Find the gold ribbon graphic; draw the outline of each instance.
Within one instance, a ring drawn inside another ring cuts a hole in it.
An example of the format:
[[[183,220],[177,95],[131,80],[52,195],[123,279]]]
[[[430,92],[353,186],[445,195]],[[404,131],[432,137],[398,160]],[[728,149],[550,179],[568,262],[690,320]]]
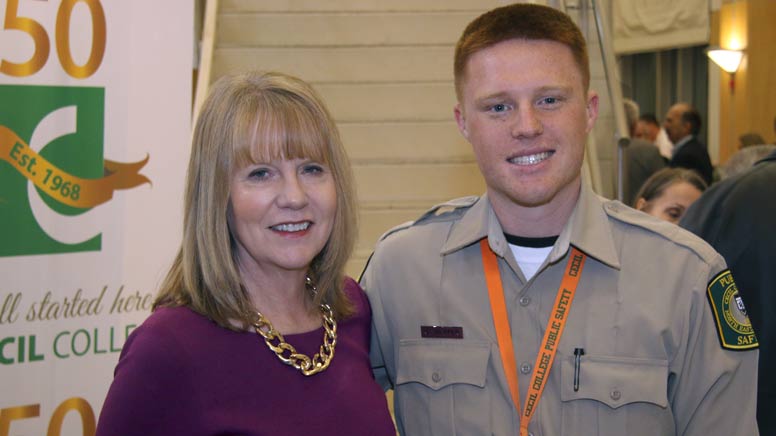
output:
[[[4,160],[13,166],[17,171],[43,191],[59,202],[77,208],[90,208],[109,201],[116,189],[129,189],[151,181],[146,177],[138,173],[149,160],[149,155],[141,161],[133,163],[122,163],[108,160],[104,160],[105,177],[98,179],[86,179],[74,176],[52,164],[33,150],[12,130],[5,126],[0,125],[0,160]]]

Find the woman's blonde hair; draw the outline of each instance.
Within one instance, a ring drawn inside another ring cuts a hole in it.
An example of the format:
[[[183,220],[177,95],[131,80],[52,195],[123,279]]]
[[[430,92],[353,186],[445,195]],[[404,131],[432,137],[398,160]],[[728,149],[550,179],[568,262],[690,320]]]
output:
[[[230,204],[230,180],[234,171],[252,163],[281,159],[309,158],[327,165],[331,169],[336,188],[337,200],[333,230],[323,249],[312,261],[308,273],[319,290],[314,297],[310,296],[315,308],[323,301],[331,306],[336,317],[341,319],[351,314],[353,309],[343,290],[344,267],[352,252],[357,234],[355,192],[350,165],[335,124],[321,99],[311,86],[297,78],[276,72],[249,72],[220,78],[214,85],[202,108],[194,128],[184,201],[184,220],[182,245],[154,303],[154,309],[161,306],[186,306],[208,317],[223,327],[235,329],[234,321],[241,321],[244,329],[250,324],[254,311],[238,272],[234,237],[229,227],[227,217]]]

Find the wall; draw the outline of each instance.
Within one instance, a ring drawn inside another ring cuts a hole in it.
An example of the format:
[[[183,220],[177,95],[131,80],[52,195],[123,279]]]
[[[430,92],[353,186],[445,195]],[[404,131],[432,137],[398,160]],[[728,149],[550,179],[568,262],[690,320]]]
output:
[[[738,136],[747,132],[757,132],[768,141],[776,141],[773,123],[776,116],[776,59],[773,55],[773,48],[776,43],[776,29],[773,25],[773,21],[776,16],[776,2],[771,0],[749,0],[725,3],[719,11],[715,13],[710,44],[728,48],[746,47],[744,59],[735,77],[735,88],[731,91],[729,74],[720,70],[719,92],[720,96],[719,125],[720,151],[720,162],[725,162],[736,149]]]

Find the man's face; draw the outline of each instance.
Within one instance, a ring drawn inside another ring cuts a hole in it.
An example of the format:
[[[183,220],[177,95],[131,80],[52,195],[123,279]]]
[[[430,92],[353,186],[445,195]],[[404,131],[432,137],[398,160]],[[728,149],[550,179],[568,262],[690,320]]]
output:
[[[581,168],[587,134],[592,128],[597,117],[598,96],[584,89],[582,76],[569,48],[561,43],[544,40],[508,40],[478,51],[468,59],[461,91],[461,100],[455,108],[456,121],[462,134],[472,144],[479,166],[487,184],[489,199],[497,210],[504,210],[515,204],[525,207],[536,207],[552,203],[560,193],[575,196],[579,188]]]
[[[635,138],[642,139],[646,141],[654,143],[656,141],[659,130],[659,126],[642,120],[638,120],[636,124],[634,131]]]
[[[663,126],[669,138],[674,144],[689,134],[689,123],[683,122],[682,119],[682,114],[690,109],[686,105],[680,104],[676,104],[669,109],[664,119]]]

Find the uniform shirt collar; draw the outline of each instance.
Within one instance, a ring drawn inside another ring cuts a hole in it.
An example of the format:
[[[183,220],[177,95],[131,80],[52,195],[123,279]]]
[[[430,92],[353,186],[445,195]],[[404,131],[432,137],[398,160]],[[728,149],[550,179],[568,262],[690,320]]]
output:
[[[498,220],[486,194],[483,194],[480,199],[465,212],[459,221],[454,224],[447,239],[443,245],[440,254],[445,255],[461,249],[472,244],[477,242],[483,238],[488,237],[491,247],[496,254],[503,257],[507,246],[506,240]]]
[[[608,218],[602,199],[593,192],[587,182],[583,180],[579,198],[570,218],[560,235],[549,256],[551,263],[560,260],[568,252],[569,245],[573,245],[588,255],[611,267],[619,269],[620,265]],[[501,226],[489,201],[487,195],[483,195],[453,226],[439,254],[445,255],[461,249],[487,237],[491,248],[499,257],[506,257],[506,253],[509,248]]]
[[[608,214],[605,210],[604,200],[594,192],[587,181],[583,177],[580,196],[569,220],[560,235],[549,257],[551,262],[559,261],[566,254],[571,244],[589,256],[615,269],[620,269],[619,258],[612,233]]]

